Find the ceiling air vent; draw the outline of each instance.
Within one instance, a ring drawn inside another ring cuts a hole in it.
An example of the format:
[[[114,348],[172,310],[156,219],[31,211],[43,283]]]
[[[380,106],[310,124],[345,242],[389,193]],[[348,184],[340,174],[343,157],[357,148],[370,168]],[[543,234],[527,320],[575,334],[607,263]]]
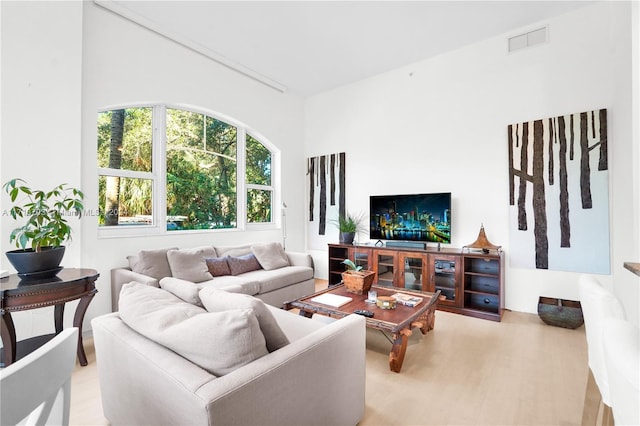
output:
[[[533,46],[539,44],[545,43],[547,40],[547,27],[543,27],[520,35],[508,38],[508,51],[511,52],[519,50]]]

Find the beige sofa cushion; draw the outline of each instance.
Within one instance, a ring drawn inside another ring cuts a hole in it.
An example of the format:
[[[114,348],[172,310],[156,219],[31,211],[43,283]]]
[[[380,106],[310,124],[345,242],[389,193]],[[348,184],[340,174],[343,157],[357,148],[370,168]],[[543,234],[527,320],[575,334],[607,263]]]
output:
[[[242,256],[251,253],[251,246],[254,244],[243,244],[245,245],[227,246],[215,246],[216,252],[218,257],[231,256]]]
[[[252,280],[258,282],[260,286],[260,294],[265,293],[296,284],[313,278],[313,269],[309,267],[297,266],[288,266],[279,269],[268,271],[262,270],[262,269],[245,273],[241,277],[248,280]]]
[[[196,283],[213,279],[207,267],[205,259],[216,257],[215,249],[211,246],[203,246],[194,248],[177,250],[171,250],[167,252],[168,263],[170,265],[172,276],[178,278]]]
[[[261,266],[265,270],[269,270],[278,269],[289,265],[289,261],[281,244],[276,242],[271,243],[259,244],[251,247],[252,252],[255,256]]]
[[[164,289],[184,301],[198,306],[202,306],[199,296],[200,287],[196,284],[192,282],[173,277],[165,277],[159,281],[160,288]]]
[[[176,246],[171,248],[149,250],[142,250],[135,256],[128,256],[127,259],[128,260],[130,269],[134,272],[144,275],[150,276],[158,280],[171,275],[171,270],[168,262],[167,255],[168,251],[178,249]]]
[[[265,340],[254,312],[250,309],[234,309],[221,312],[208,312],[203,309],[179,299],[167,291],[137,283],[124,284],[120,297],[120,317],[127,325],[142,335],[170,349],[216,376],[222,376],[267,354]]]
[[[210,287],[227,291],[252,295],[258,294],[260,290],[260,283],[250,278],[248,278],[243,275],[237,276],[228,275],[224,276],[220,276],[208,281],[202,282],[197,284],[199,288]]]
[[[290,343],[289,341],[277,323],[273,315],[267,307],[264,302],[254,297],[245,294],[231,293],[210,287],[205,287],[200,292],[200,299],[204,307],[210,312],[219,312],[231,309],[251,309],[255,314],[266,342],[267,350],[272,352]]]

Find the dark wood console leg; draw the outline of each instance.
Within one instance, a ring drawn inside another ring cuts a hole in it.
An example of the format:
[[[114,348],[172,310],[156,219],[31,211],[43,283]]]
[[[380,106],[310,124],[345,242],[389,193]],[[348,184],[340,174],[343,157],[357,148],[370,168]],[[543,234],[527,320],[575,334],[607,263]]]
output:
[[[96,290],[81,298],[75,312],[73,323],[73,326],[78,328],[78,344],[77,353],[79,361],[81,366],[86,366],[88,363],[84,349],[83,343],[82,330],[83,320],[87,309],[91,301],[97,290]]]
[[[14,324],[10,312],[6,311],[2,311],[0,327],[0,333],[3,344],[4,366],[5,367],[15,362],[16,356],[16,337]]]
[[[63,329],[64,309],[65,304],[63,303],[61,304],[55,305],[54,310],[54,315],[55,331],[56,335],[60,333]]]

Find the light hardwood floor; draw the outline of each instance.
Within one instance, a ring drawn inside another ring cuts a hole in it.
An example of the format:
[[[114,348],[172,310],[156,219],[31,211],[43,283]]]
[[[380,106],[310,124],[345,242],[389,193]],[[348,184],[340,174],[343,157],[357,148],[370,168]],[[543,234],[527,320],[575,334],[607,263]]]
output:
[[[499,323],[438,311],[434,330],[423,337],[417,330],[411,337],[401,374],[391,373],[388,368],[388,353],[391,343],[377,330],[367,330],[366,389],[366,411],[360,425],[579,425],[588,373],[584,327],[572,330],[545,325],[535,314],[507,312]],[[71,425],[108,425],[102,414],[93,340],[87,337],[85,345],[89,361],[88,367],[76,367],[72,381]]]

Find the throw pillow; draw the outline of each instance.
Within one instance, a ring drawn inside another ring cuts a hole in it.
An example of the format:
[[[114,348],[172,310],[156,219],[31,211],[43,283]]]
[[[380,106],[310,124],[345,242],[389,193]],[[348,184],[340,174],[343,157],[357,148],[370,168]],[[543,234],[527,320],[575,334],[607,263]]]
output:
[[[289,260],[280,243],[274,242],[273,243],[261,244],[252,246],[251,250],[263,269],[270,270],[278,269],[289,265]]]
[[[267,354],[264,338],[255,315],[251,309],[236,309],[223,312],[208,313],[203,309],[182,301],[164,290],[136,283],[124,285],[121,293],[119,314],[122,320],[135,331],[155,342],[166,347],[216,376],[222,376]]]
[[[228,265],[226,257],[217,257],[212,258],[206,258],[205,260],[209,273],[214,277],[220,276],[231,275],[231,272]]]
[[[159,281],[160,288],[170,292],[184,301],[198,306],[202,306],[199,296],[200,287],[199,286],[189,281],[173,277],[165,277]]]
[[[133,272],[139,273],[143,275],[147,275],[159,280],[163,278],[171,275],[171,270],[168,263],[167,254],[169,250],[178,250],[175,246],[174,248],[157,249],[149,250],[141,250],[137,256],[131,256],[128,258],[129,264]]]
[[[256,258],[252,253],[246,255],[237,257],[229,256],[227,260],[231,274],[232,275],[238,275],[247,272],[262,269]]]
[[[266,342],[267,351],[272,352],[288,344],[289,340],[281,329],[272,313],[262,300],[256,298],[245,294],[232,293],[214,288],[206,287],[200,290],[200,298],[205,308],[210,312],[220,312],[232,309],[250,309],[255,313],[261,330]]]
[[[208,270],[205,260],[207,258],[216,256],[215,249],[211,246],[205,246],[190,249],[172,250],[166,253],[173,277],[182,279],[196,283],[211,280],[212,277]]]

